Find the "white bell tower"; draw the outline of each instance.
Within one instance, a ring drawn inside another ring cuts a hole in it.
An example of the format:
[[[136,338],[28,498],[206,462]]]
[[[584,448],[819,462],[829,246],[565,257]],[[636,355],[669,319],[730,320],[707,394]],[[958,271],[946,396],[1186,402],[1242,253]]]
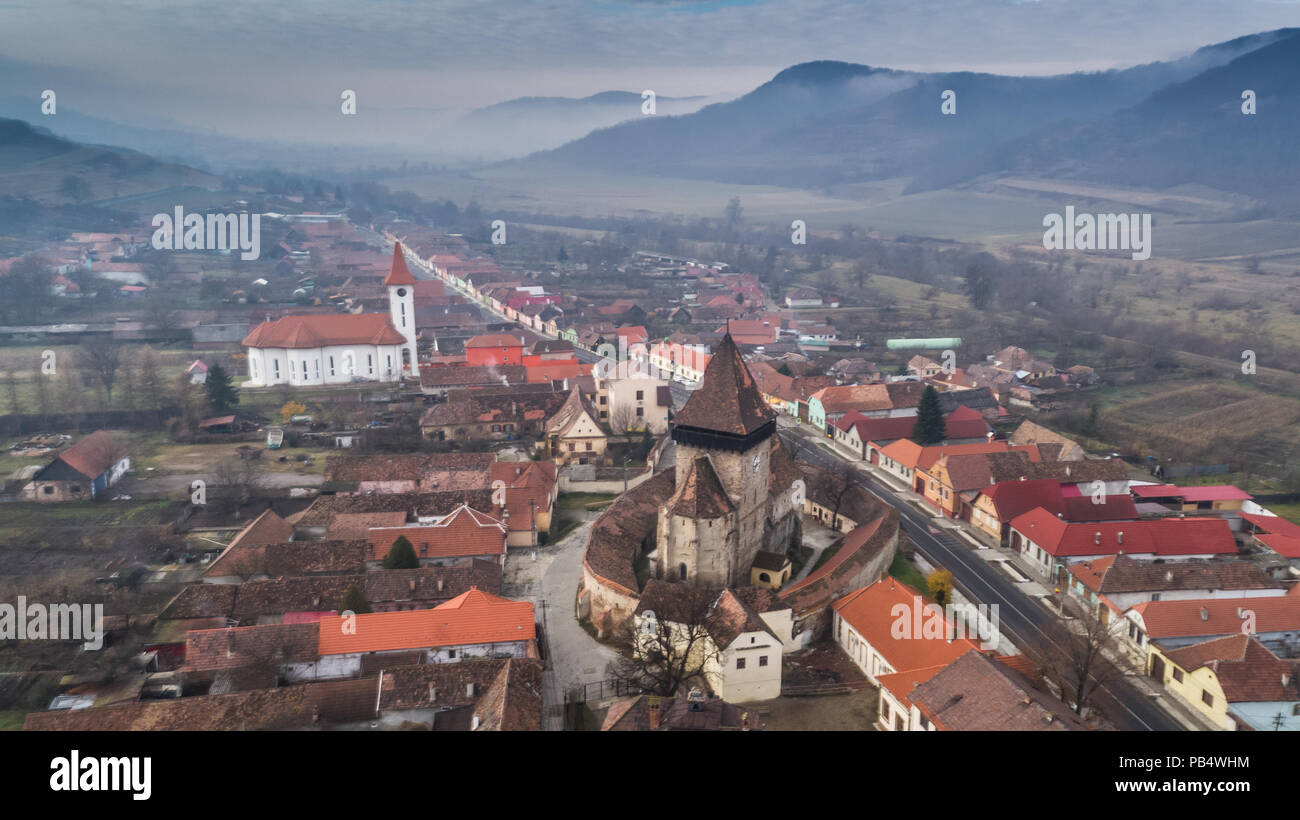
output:
[[[401,244],[395,243],[393,259],[389,274],[385,280],[388,291],[392,324],[406,340],[403,346],[401,375],[405,378],[419,378],[414,307],[414,289],[415,281],[406,264]]]

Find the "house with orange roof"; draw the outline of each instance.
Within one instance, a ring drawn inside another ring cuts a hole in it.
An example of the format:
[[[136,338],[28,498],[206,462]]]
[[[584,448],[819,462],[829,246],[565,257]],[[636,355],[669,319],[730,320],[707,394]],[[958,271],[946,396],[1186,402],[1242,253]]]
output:
[[[102,429],[83,438],[63,452],[34,475],[30,483],[23,488],[23,499],[27,501],[52,502],[101,498],[130,468],[130,458],[124,445]]]
[[[274,624],[190,631],[187,636],[184,668],[191,673],[211,674],[253,668],[291,683],[312,680],[353,678],[391,667],[454,662],[488,657],[538,658],[534,606],[531,602],[510,600],[473,588],[431,609],[324,616],[308,623]]]
[[[256,325],[242,343],[247,350],[249,373],[248,387],[262,387],[280,384],[315,386],[370,381],[394,382],[418,376],[417,340],[413,290],[415,281],[406,264],[402,247],[399,242],[394,248],[390,270],[384,282],[388,292],[389,313],[325,314],[290,315]]]
[[[507,333],[477,335],[466,341],[464,346],[468,366],[488,366],[523,365],[524,343],[521,338]]]
[[[1248,600],[1225,598],[1219,599],[1163,600],[1147,601],[1134,605],[1125,614],[1127,631],[1125,635],[1127,648],[1147,667],[1147,656],[1153,642],[1168,648],[1178,648],[1206,640],[1240,634],[1250,634],[1279,656],[1292,658],[1300,657],[1300,596],[1288,595],[1279,597],[1257,598]]]
[[[927,602],[917,590],[892,577],[884,577],[833,602],[832,636],[839,646],[873,683],[879,683],[879,676],[947,664],[979,645],[965,637],[967,625],[954,623],[939,605]],[[972,625],[970,634],[975,634],[977,627]]]
[[[507,526],[505,522],[474,509],[464,503],[434,523],[425,525],[371,528],[366,537],[370,548],[367,560],[372,569],[378,569],[399,537],[404,537],[410,542],[422,566],[447,565],[466,558],[476,558],[493,561],[504,567],[506,555]]]

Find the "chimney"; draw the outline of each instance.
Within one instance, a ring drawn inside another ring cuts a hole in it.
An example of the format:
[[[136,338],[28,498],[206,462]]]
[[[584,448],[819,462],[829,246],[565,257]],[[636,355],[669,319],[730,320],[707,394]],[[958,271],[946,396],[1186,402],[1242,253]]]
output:
[[[409,579],[408,584],[408,589],[410,593],[415,593],[416,583],[415,579]]]
[[[1209,611],[1207,607],[1202,607],[1201,612],[1201,621],[1209,621]]]
[[[1124,534],[1122,530],[1117,533],[1117,544],[1123,544],[1123,538]]]
[[[1094,545],[1101,545],[1101,532],[1097,531],[1094,535]]]
[[[467,697],[473,697],[475,693],[475,683],[471,682],[467,683],[466,690]]]
[[[647,710],[648,716],[648,724],[650,730],[656,730],[660,727],[661,711],[660,704],[657,698],[652,697],[649,702]]]
[[[439,577],[437,581],[437,590],[440,594],[443,590],[443,578]]]
[[[1238,606],[1236,610],[1238,619],[1244,619],[1244,609]]]

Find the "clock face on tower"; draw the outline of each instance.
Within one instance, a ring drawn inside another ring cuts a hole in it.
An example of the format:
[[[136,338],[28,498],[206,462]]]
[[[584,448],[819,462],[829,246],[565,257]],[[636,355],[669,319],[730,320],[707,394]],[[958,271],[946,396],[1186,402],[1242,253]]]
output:
[[[753,458],[752,465],[753,472],[756,474],[758,472],[760,465],[760,456],[756,454]]]

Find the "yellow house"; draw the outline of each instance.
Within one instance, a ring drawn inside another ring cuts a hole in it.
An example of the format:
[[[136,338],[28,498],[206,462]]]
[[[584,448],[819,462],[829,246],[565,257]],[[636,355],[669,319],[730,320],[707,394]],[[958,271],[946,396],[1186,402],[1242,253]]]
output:
[[[576,385],[564,404],[546,424],[545,435],[551,457],[559,464],[581,464],[596,463],[602,460],[607,446],[607,436],[595,419],[596,415],[583,399]]]
[[[1225,730],[1248,729],[1267,731],[1282,729],[1300,730],[1300,688],[1295,669],[1250,635],[1238,634],[1177,648],[1167,648],[1152,642],[1148,662],[1148,674],[1214,725]]]

